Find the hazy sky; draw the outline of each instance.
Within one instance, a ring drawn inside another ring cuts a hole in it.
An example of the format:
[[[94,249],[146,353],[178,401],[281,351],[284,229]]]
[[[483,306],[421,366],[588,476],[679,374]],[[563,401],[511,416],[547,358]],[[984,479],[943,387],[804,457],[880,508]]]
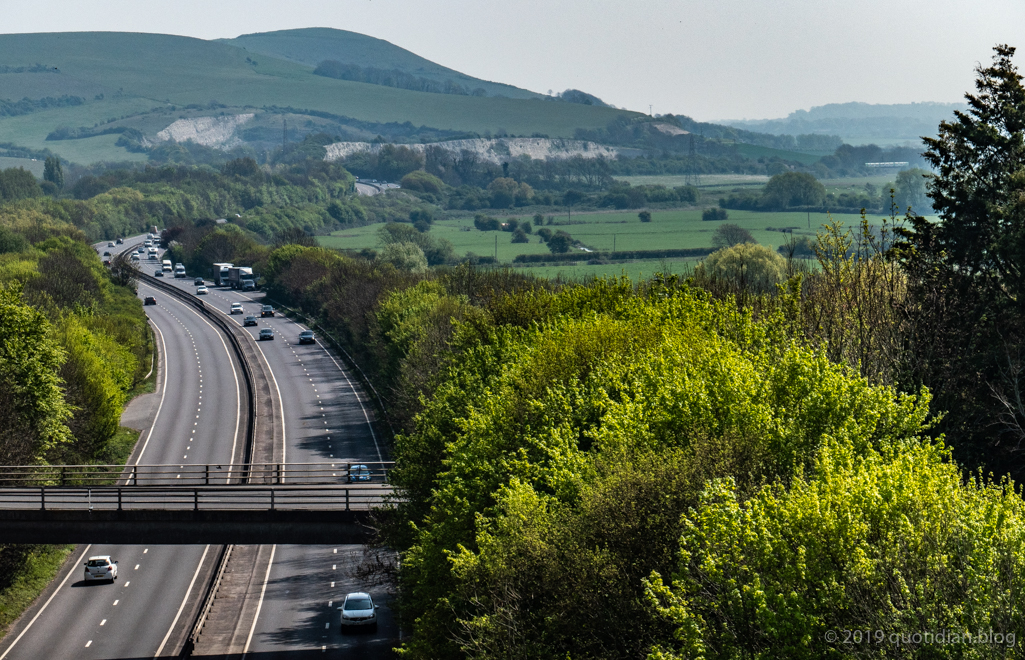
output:
[[[599,96],[607,102],[635,110],[685,114],[701,120],[782,117],[796,109],[837,102],[899,103],[917,101],[956,102],[972,86],[974,64],[989,61],[996,43],[1016,45],[1025,53],[1025,0],[508,0],[499,3],[476,0],[37,0],[5,4],[0,32],[90,31],[95,30],[154,32],[212,38],[298,27],[332,27],[373,35],[470,75],[541,91],[577,88]],[[1021,67],[1025,54],[1015,57]]]

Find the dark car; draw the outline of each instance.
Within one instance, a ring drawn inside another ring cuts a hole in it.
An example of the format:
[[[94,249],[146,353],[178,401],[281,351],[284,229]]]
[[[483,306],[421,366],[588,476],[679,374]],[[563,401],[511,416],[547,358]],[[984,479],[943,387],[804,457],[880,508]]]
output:
[[[257,320],[255,316],[249,315],[244,318],[243,326],[257,326]]]
[[[313,331],[308,330],[302,331],[299,335],[299,344],[311,344],[315,343],[315,337]]]
[[[105,251],[103,254],[103,256],[111,256],[111,253],[109,251]]]
[[[163,271],[161,270],[156,270],[154,273],[154,277],[163,277]]]
[[[261,309],[261,317],[274,317],[275,313],[273,307],[270,305],[263,305]]]
[[[123,244],[123,239],[119,238],[117,239],[116,240],[116,244]]]
[[[258,339],[262,341],[263,340],[273,340],[274,338],[273,331],[269,328],[264,328],[259,331]]]
[[[205,284],[205,282],[204,278],[200,277],[196,277],[194,280],[194,285],[196,286],[200,286]]]
[[[155,297],[151,296],[148,296],[144,298],[144,305],[153,305],[157,304],[156,301]]]

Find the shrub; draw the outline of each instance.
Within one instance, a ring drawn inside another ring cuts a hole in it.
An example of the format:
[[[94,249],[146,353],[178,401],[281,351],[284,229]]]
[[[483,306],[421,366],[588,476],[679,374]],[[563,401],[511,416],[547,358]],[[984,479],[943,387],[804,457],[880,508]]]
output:
[[[400,186],[404,189],[419,192],[435,194],[441,194],[444,189],[444,183],[437,177],[423,170],[417,170],[404,175],[400,182]]]
[[[502,227],[498,219],[493,217],[482,214],[477,214],[474,218],[474,224],[475,228],[481,231],[499,231]]]
[[[529,243],[529,239],[527,235],[522,228],[518,228],[513,234],[511,241],[513,243]]]
[[[728,219],[728,212],[722,208],[711,207],[704,210],[702,214],[702,221],[716,221]]]
[[[643,223],[652,222],[652,216],[649,211],[643,211],[638,214],[639,220]]]

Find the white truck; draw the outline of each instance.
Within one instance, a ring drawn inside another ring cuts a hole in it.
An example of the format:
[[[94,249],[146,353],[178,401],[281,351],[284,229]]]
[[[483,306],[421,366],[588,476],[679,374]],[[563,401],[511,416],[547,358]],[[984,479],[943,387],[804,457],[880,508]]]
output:
[[[187,277],[184,265],[181,263],[177,263],[174,268],[174,278],[183,278]]]
[[[172,272],[172,262],[168,259],[164,259],[162,262],[162,268],[163,272]]]
[[[233,267],[233,263],[214,263],[212,266],[212,278],[216,286],[228,286],[229,270]]]
[[[255,290],[255,281],[252,268],[248,267],[232,267],[228,269],[228,285],[233,289],[240,289],[245,291],[250,290]]]

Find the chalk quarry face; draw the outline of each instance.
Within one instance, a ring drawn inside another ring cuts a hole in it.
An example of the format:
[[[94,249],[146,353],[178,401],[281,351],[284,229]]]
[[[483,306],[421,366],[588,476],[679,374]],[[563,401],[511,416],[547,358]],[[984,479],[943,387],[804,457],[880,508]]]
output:
[[[444,141],[430,144],[405,144],[401,145],[414,151],[423,152],[429,147],[441,148],[458,155],[466,151],[473,153],[483,161],[488,161],[496,164],[525,155],[533,159],[555,159],[577,157],[614,159],[620,151],[616,148],[585,141],[542,138],[479,138],[473,139]],[[361,152],[376,152],[383,148],[383,144],[364,142],[338,142],[326,146],[327,155],[326,160],[336,160]]]

